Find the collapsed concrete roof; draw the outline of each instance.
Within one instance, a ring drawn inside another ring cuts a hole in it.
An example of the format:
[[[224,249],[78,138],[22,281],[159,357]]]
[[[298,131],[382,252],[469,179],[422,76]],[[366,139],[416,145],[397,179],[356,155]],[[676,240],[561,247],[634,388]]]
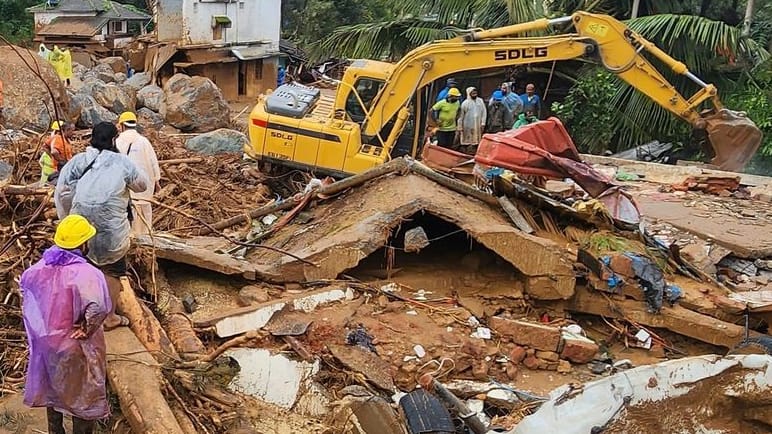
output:
[[[260,249],[250,253],[248,261],[259,264],[271,274],[281,276],[284,281],[307,281],[336,278],[347,270],[354,268],[362,260],[387,244],[391,235],[404,221],[417,213],[427,213],[458,226],[478,242],[508,262],[524,275],[526,292],[539,299],[554,299],[567,298],[573,295],[575,283],[573,264],[575,257],[552,241],[524,233],[513,226],[501,210],[439,184],[417,173],[409,173],[405,175],[391,174],[355,188],[343,197],[325,201],[313,209],[313,217],[309,222],[291,224],[279,230],[262,244],[283,249],[315,264],[310,265],[277,252]]]

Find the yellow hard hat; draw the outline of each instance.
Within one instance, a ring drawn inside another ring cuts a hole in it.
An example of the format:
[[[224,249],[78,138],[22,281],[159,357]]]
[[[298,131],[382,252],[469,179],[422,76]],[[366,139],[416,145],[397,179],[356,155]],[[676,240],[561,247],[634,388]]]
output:
[[[449,88],[448,96],[451,96],[460,97],[461,95],[460,91],[456,88],[451,88],[450,90]]]
[[[56,245],[64,249],[74,249],[79,247],[93,237],[96,233],[96,228],[89,223],[87,219],[82,216],[75,214],[65,217],[58,225],[54,237],[54,241]]]
[[[127,123],[132,124],[130,123],[136,124],[137,122],[137,118],[136,114],[132,112],[126,111],[121,114],[118,119],[118,123],[121,124]]]
[[[51,130],[55,131],[59,131],[61,128],[63,124],[63,122],[61,121],[54,121],[51,125]]]

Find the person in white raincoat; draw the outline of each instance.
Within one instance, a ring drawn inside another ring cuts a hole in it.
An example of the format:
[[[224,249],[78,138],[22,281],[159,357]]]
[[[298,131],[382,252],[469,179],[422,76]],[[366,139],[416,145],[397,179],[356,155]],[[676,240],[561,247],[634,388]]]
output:
[[[487,112],[485,102],[478,95],[477,89],[473,87],[466,88],[467,99],[461,104],[459,128],[460,132],[460,144],[463,146],[478,146],[485,128]]]

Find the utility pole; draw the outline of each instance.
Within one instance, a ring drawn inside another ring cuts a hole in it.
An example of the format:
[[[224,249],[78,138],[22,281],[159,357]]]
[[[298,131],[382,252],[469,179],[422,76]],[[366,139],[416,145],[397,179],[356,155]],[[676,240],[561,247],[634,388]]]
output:
[[[748,0],[747,2],[744,20],[743,23],[742,36],[746,37],[750,36],[750,32],[751,28],[753,12],[755,8],[755,0]]]
[[[631,15],[631,19],[633,19],[637,18],[640,4],[640,0],[633,0],[632,10]]]

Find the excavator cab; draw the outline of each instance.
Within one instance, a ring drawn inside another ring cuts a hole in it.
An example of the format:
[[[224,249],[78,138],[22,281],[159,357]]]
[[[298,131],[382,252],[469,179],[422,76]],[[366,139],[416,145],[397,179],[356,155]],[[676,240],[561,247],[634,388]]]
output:
[[[717,110],[713,109],[701,113],[707,136],[707,143],[704,149],[710,163],[725,171],[740,171],[754,156],[762,141],[762,134],[760,130],[755,124],[745,113],[722,108]]]

